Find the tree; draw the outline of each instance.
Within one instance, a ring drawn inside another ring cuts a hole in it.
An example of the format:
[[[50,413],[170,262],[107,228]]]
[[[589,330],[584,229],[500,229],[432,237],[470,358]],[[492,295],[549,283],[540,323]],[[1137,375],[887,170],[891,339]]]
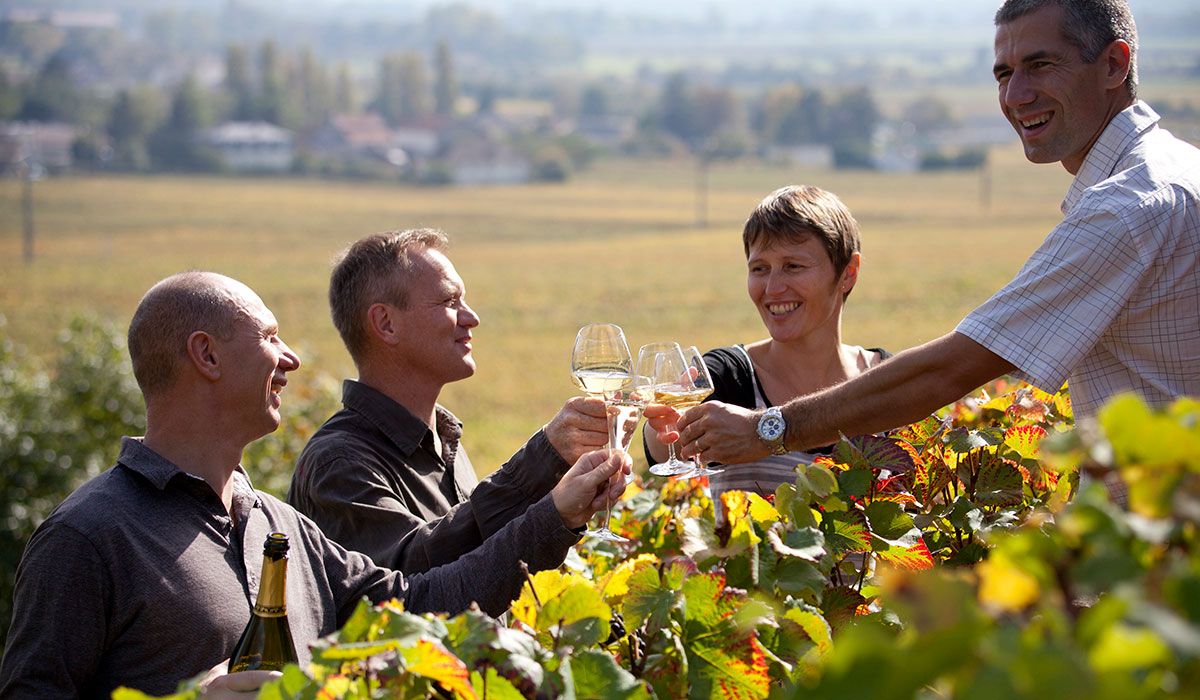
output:
[[[869,90],[864,87],[859,87],[842,94],[832,106],[830,113],[831,142],[834,149],[834,162],[837,167],[868,167],[872,164],[871,157],[871,146],[874,133],[880,119],[880,112]]]
[[[180,85],[173,97],[168,120],[155,133],[151,140],[151,155],[156,165],[169,169],[187,170],[192,169],[212,170],[217,166],[216,161],[206,157],[194,144],[198,131],[212,125],[211,102],[193,75],[189,76]]]
[[[435,76],[434,112],[439,115],[453,115],[458,95],[458,88],[452,53],[448,43],[444,40],[438,42],[435,59]]]
[[[609,112],[609,96],[606,90],[602,86],[595,84],[591,84],[584,88],[580,101],[580,114],[586,116],[606,116]]]
[[[70,65],[62,49],[53,55],[42,67],[28,88],[18,117],[25,120],[40,121],[74,121],[81,108],[81,103],[86,101],[85,95],[75,85],[70,75]]]
[[[160,93],[149,86],[139,86],[119,93],[110,113],[107,132],[111,138],[114,151],[113,165],[120,169],[143,170],[150,166],[148,139],[164,118],[164,110]]]
[[[412,51],[401,54],[389,54],[382,57],[380,69],[380,86],[374,105],[388,123],[395,125],[428,114],[427,85],[424,63],[420,56]]]
[[[258,118],[281,126],[296,127],[300,125],[300,112],[299,101],[290,88],[286,69],[273,42],[265,41],[260,49],[260,78],[261,88],[259,99]]]
[[[682,141],[690,145],[694,130],[693,121],[693,111],[691,107],[686,77],[680,71],[670,76],[665,84],[659,99],[658,112],[658,118],[659,126],[667,132],[674,135]]]
[[[337,113],[349,113],[355,111],[357,103],[353,83],[347,63],[343,62],[339,64],[333,91],[333,97],[332,112]]]
[[[303,113],[302,124],[307,127],[313,127],[325,122],[333,110],[333,95],[327,70],[317,59],[310,48],[302,50],[299,75],[300,90],[302,95]]]
[[[18,114],[21,107],[21,97],[19,85],[14,81],[10,77],[6,70],[0,69],[0,120],[9,120],[13,118]]]
[[[904,120],[912,124],[919,135],[924,135],[956,125],[957,121],[948,103],[934,95],[925,95],[906,106],[902,115]]]
[[[401,56],[399,65],[398,86],[400,91],[401,119],[407,121],[429,114],[428,95],[428,83],[424,61],[420,55],[414,52],[407,52]]]
[[[230,115],[232,119],[241,121],[252,120],[258,118],[257,96],[248,56],[243,46],[237,43],[230,43],[226,51],[226,73],[224,85],[231,97],[232,107]]]

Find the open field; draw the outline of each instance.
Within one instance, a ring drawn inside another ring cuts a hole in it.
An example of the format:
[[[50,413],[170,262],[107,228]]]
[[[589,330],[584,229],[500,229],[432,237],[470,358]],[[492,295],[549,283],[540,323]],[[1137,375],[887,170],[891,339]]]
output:
[[[632,346],[662,338],[706,348],[761,338],[761,323],[745,297],[740,225],[751,208],[778,185],[806,182],[840,194],[859,218],[864,240],[864,272],[846,310],[845,341],[899,350],[949,331],[959,318],[1006,281],[1059,218],[1058,204],[1070,178],[1059,166],[1030,166],[1016,149],[994,152],[987,172],[991,196],[981,197],[985,178],[978,172],[909,175],[719,163],[711,170],[707,227],[697,226],[696,173],[691,162],[602,162],[566,184],[438,189],[403,187],[391,184],[279,179],[100,177],[50,179],[35,183],[36,258],[30,266],[22,262],[21,182],[0,180],[0,307],[9,337],[34,353],[50,353],[55,334],[78,312],[95,312],[125,326],[142,292],[158,279],[185,268],[207,268],[229,274],[255,287],[280,320],[283,338],[299,351],[306,366],[294,377],[300,383],[350,375],[353,369],[330,322],[325,297],[329,259],[335,252],[362,234],[396,228],[436,225],[451,234],[451,256],[467,284],[469,302],[483,317],[475,339],[478,375],[449,388],[442,398],[468,425],[467,443],[480,470],[491,471],[575,392],[566,369],[576,328],[597,320],[622,324]]]

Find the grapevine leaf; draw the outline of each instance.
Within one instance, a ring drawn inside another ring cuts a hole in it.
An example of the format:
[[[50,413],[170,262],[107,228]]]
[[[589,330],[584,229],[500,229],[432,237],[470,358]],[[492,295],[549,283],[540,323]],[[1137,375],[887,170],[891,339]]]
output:
[[[876,537],[873,541],[876,556],[882,561],[904,569],[919,571],[933,568],[934,564],[933,557],[919,531],[914,528],[912,537],[906,537],[900,540],[886,540]]]
[[[1070,396],[1064,383],[1064,387],[1054,396],[1054,401],[1056,409],[1063,418],[1069,421],[1073,421],[1073,409]]]
[[[810,562],[794,558],[783,558],[776,562],[776,567],[773,573],[775,581],[774,586],[781,591],[804,597],[813,595],[828,583],[828,577],[816,565]]]
[[[824,666],[833,650],[832,629],[819,610],[807,604],[802,604],[798,607],[790,608],[781,618],[773,649],[781,659],[790,664],[798,665],[797,673],[800,679],[815,682],[819,676],[819,670]]]
[[[837,474],[839,490],[843,495],[854,497],[864,497],[870,492],[870,487],[875,477],[873,472],[869,469],[851,469],[846,471],[842,471]]]
[[[864,513],[874,535],[887,539],[897,539],[901,537],[915,529],[912,518],[902,508],[899,504],[887,501],[874,501],[866,507]]]
[[[471,672],[471,680],[473,689],[478,697],[485,698],[489,700],[525,700],[525,695],[518,691],[510,681],[500,675],[494,667],[489,666],[483,674],[476,672]]]
[[[407,662],[407,672],[434,680],[461,698],[473,699],[477,697],[470,683],[469,672],[465,664],[451,653],[439,642],[431,640],[420,640],[415,647],[408,647],[401,650]]]
[[[1012,506],[1021,504],[1023,499],[1023,478],[1016,465],[1006,460],[992,459],[986,461],[980,471],[975,490],[975,503],[986,506]]]
[[[643,566],[637,569],[628,579],[629,591],[622,602],[622,613],[628,626],[635,629],[645,624],[650,632],[655,632],[668,626],[670,613],[682,600],[680,589],[685,578],[690,572],[690,567],[685,563],[677,561],[663,566],[661,576],[659,567]]]
[[[604,602],[600,593],[588,580],[575,576],[571,585],[563,589],[561,593],[543,601],[543,606],[538,615],[538,637],[544,646],[553,647],[555,643],[583,647],[600,643],[608,636],[611,608]]]
[[[948,516],[949,521],[953,527],[970,532],[977,531],[983,527],[985,517],[981,508],[964,496],[956,499]]]
[[[648,687],[619,665],[611,655],[592,649],[588,649],[577,652],[569,659],[570,669],[574,682],[575,697],[599,700],[649,700],[652,696]]]
[[[634,558],[623,561],[614,569],[607,574],[599,585],[605,597],[610,603],[619,599],[628,592],[628,579],[635,569],[644,565],[657,565],[658,559],[654,554],[644,553],[638,555]]]
[[[756,524],[764,527],[771,523],[780,521],[782,517],[775,505],[771,502],[759,495],[752,493],[748,495],[749,504],[748,513],[752,521]]]
[[[872,549],[881,560],[906,569],[917,570],[932,568],[934,560],[921,536],[921,532],[915,525],[911,516],[904,512],[901,506],[894,502],[876,500],[866,507],[865,513],[870,524],[872,532]]]
[[[821,559],[826,553],[824,536],[818,528],[804,528],[796,530],[787,531],[786,535],[780,536],[785,529],[776,525],[767,532],[767,540],[773,550],[780,555],[795,557],[815,563]]]
[[[822,523],[822,528],[825,538],[826,549],[833,555],[838,558],[850,553],[871,551],[871,540],[866,518],[862,512],[857,510],[849,510],[836,513],[826,513]]]
[[[914,446],[922,449],[933,440],[938,438],[947,428],[949,421],[944,422],[935,416],[929,416],[923,420],[909,425],[896,432],[894,436],[902,439]]]
[[[1004,444],[1019,454],[1023,460],[1036,458],[1040,441],[1047,435],[1047,431],[1039,426],[1031,425],[1009,427],[1005,434]]]
[[[845,464],[851,469],[884,469],[896,474],[908,472],[915,465],[916,455],[911,445],[900,439],[870,435],[864,435],[840,440],[834,448],[834,460]]]
[[[797,492],[802,494],[805,500],[811,500],[813,496],[818,500],[826,498],[832,494],[838,483],[829,468],[819,463],[813,463],[798,469],[797,482]]]
[[[783,619],[797,627],[799,632],[813,645],[816,653],[812,661],[819,662],[824,660],[833,650],[832,629],[820,610],[807,604],[803,604],[798,607],[791,608],[784,614]]]
[[[999,444],[1001,440],[990,431],[984,430],[980,431],[970,430],[963,425],[948,432],[942,439],[949,444],[952,451],[956,453],[964,453],[981,448]]]
[[[826,588],[823,594],[820,607],[825,619],[835,632],[839,631],[857,615],[860,608],[865,605],[867,601],[858,591],[846,586],[831,587]]]
[[[936,458],[927,463],[920,465],[907,475],[910,483],[910,489],[918,502],[926,506],[933,502],[936,497],[952,480],[952,474],[942,459]]]
[[[600,593],[589,581],[577,576],[565,575],[557,571],[543,571],[534,575],[526,585],[513,609],[513,616],[534,629],[544,645],[553,646],[555,638],[561,644],[585,646],[598,643],[606,637],[611,610],[604,602]],[[539,600],[542,607],[536,607]]]

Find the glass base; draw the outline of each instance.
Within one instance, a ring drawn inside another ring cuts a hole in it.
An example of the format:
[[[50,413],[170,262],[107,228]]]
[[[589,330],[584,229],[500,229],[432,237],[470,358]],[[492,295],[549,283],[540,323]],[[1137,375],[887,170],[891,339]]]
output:
[[[659,476],[677,476],[691,470],[695,467],[691,462],[685,461],[673,457],[664,462],[653,465],[649,468],[649,473]]]
[[[628,542],[629,539],[619,535],[605,527],[603,527],[597,530],[589,530],[584,533],[585,536],[612,542]]]
[[[675,475],[675,479],[688,479],[708,476],[722,473],[724,469],[713,469],[706,466],[691,465],[691,468],[685,472]]]

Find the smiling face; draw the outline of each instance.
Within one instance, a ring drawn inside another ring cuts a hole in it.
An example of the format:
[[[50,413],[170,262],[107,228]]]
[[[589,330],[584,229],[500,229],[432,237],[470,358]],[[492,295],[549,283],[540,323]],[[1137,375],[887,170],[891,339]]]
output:
[[[408,303],[397,315],[403,338],[396,348],[397,355],[394,359],[413,375],[440,386],[472,376],[476,370],[472,352],[472,329],[479,325],[479,318],[465,301],[465,285],[448,258],[440,251],[430,248],[420,248],[410,252],[412,269],[408,274]]]
[[[860,257],[856,252],[840,276],[835,273],[833,264],[820,239],[810,235],[797,242],[784,240],[760,241],[751,246],[747,262],[747,290],[773,340],[783,342],[803,339],[814,333],[838,332],[845,293],[856,279]]]
[[[1131,102],[1123,87],[1125,72],[1114,78],[1112,45],[1091,64],[1083,62],[1080,50],[1065,38],[1062,31],[1065,11],[1057,5],[1049,5],[997,26],[994,74],[998,83],[1000,108],[1020,137],[1028,160],[1035,163],[1061,162],[1070,173],[1076,174],[1089,151],[1113,116]]]
[[[300,367],[299,357],[279,338],[277,322],[273,314],[249,288],[234,289],[240,317],[234,325],[232,337],[220,343],[227,349],[228,361],[223,366],[228,378],[231,394],[230,409],[236,411],[251,441],[273,431],[280,425],[281,392],[287,381],[287,373]]]

